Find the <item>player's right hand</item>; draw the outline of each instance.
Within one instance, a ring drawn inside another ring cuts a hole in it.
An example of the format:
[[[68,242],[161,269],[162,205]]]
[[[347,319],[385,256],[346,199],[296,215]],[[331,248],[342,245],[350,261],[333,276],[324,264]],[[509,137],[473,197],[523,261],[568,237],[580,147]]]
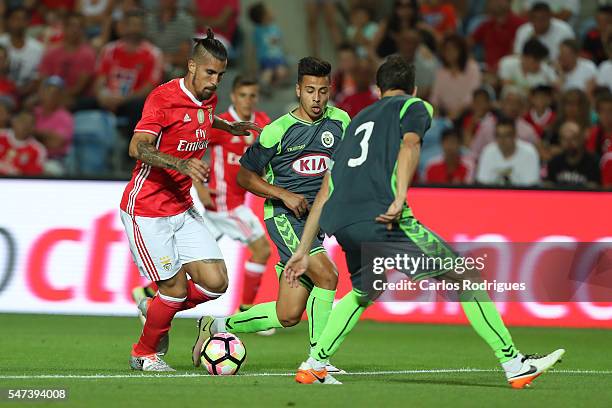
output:
[[[209,166],[201,160],[196,158],[192,158],[188,159],[183,159],[178,161],[177,165],[177,169],[179,172],[192,178],[192,180],[203,183],[207,181],[210,170]]]
[[[309,254],[298,250],[291,257],[285,266],[284,271],[285,278],[290,287],[299,287],[299,277],[303,275],[308,268],[309,258]]]
[[[306,215],[309,209],[308,203],[304,196],[300,194],[296,194],[288,191],[287,190],[281,198],[285,206],[291,210],[297,218],[301,218]]]

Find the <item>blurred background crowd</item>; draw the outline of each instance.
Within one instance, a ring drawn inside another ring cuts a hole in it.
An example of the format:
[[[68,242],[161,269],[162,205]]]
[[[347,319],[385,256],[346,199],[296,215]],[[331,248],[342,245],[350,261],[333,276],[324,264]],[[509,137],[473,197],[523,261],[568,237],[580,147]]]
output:
[[[433,103],[436,117],[424,140],[416,183],[427,184],[480,185],[605,189],[612,189],[612,1],[546,0],[290,0],[2,0],[0,4],[0,175],[23,176],[128,178],[132,164],[127,156],[127,144],[148,93],[161,82],[184,74],[192,39],[211,27],[231,52],[228,73],[219,91],[219,113],[227,109],[232,78],[242,73],[260,80],[260,106],[273,120],[295,105],[295,67],[298,59],[309,54],[329,60],[333,64],[332,102],[353,116],[378,99],[373,75],[384,58],[397,52],[415,64],[418,96]]]

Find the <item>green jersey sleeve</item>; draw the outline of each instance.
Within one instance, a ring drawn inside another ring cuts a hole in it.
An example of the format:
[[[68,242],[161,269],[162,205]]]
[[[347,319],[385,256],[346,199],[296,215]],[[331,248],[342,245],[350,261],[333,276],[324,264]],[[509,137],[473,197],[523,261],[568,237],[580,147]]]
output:
[[[265,168],[279,150],[280,141],[282,137],[283,131],[273,124],[266,126],[254,142],[246,151],[240,160],[240,164],[245,168],[258,174],[263,174]]]
[[[433,108],[429,103],[418,98],[411,98],[405,102],[400,112],[400,126],[401,130],[400,137],[403,138],[403,135],[407,133],[416,133],[422,140],[426,131],[430,128],[433,114]]]

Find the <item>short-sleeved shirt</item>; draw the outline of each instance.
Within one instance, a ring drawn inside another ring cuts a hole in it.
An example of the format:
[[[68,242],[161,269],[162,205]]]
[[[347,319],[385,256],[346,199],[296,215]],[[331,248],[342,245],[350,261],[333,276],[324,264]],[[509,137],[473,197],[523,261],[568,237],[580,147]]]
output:
[[[573,164],[569,163],[568,159],[564,153],[559,154],[551,159],[547,166],[547,180],[551,181],[558,185],[573,186],[586,186],[589,182],[599,184],[601,179],[599,163],[595,155],[585,152],[580,162]]]
[[[0,134],[0,174],[38,175],[43,173],[43,167],[47,156],[45,147],[33,138],[22,140],[18,140],[10,129],[5,129]]]
[[[422,138],[431,124],[433,109],[430,104],[420,99],[405,95],[384,98],[360,112],[351,122],[344,134],[344,138],[334,153],[330,182],[330,195],[323,209],[320,224],[322,229],[329,235],[341,228],[362,221],[372,221],[380,214],[386,211],[395,198],[396,186],[397,159],[403,137],[407,133],[414,133]]]
[[[210,161],[209,189],[213,190],[211,197],[215,205],[215,211],[229,211],[243,204],[245,199],[246,190],[237,184],[237,174],[240,167],[240,159],[247,149],[252,143],[255,136],[236,136],[218,129],[211,129],[209,146],[211,150]],[[250,121],[263,128],[270,123],[270,119],[265,112],[253,112]],[[228,111],[217,116],[232,123],[241,120],[232,105]]]
[[[163,67],[161,51],[155,46],[147,41],[143,41],[135,50],[131,50],[127,43],[120,40],[108,44],[102,49],[97,72],[97,76],[106,76],[106,87],[113,92],[123,96],[127,96],[139,90],[148,84],[157,85],[161,80]]]
[[[332,155],[338,145],[347,126],[350,121],[348,114],[339,108],[327,107],[321,118],[314,122],[306,122],[298,118],[292,113],[287,113],[264,128],[261,134],[247,150],[240,160],[241,166],[258,174],[265,174],[266,179],[269,183],[294,193],[303,195],[311,205],[321,186],[322,180],[330,164]],[[280,214],[292,213],[281,200],[267,199],[264,206],[264,220]]]
[[[497,70],[500,59],[507,55],[512,54],[514,41],[516,32],[521,25],[525,23],[524,19],[510,12],[502,22],[498,22],[495,18],[491,17],[484,21],[476,30],[473,35],[476,42],[483,45],[485,56],[485,61],[489,70],[493,71]]]
[[[216,94],[206,101],[200,101],[185,87],[184,78],[172,80],[154,89],[147,98],[141,118],[134,131],[148,133],[156,136],[156,148],[161,152],[183,159],[202,158],[209,143],[209,135],[217,102]],[[137,161],[132,174],[132,178],[125,189],[121,203],[121,209],[131,215],[150,217],[166,217],[179,214],[189,209],[193,204],[190,192],[192,184],[190,177],[171,169],[156,167]]]
[[[11,42],[9,34],[2,34],[0,37],[0,45],[4,46],[8,51],[10,63],[9,72],[9,76],[18,86],[22,86],[28,82],[37,79],[39,66],[42,57],[44,52],[44,47],[42,43],[30,37],[26,37],[24,46],[20,48],[15,48]]]
[[[87,74],[93,76],[95,72],[96,55],[94,50],[88,43],[84,43],[77,48],[73,50],[68,49],[62,45],[56,46],[46,51],[42,59],[39,70],[42,75],[47,77],[55,75],[60,76],[65,82],[67,87],[70,88],[76,84],[82,74]]]
[[[52,131],[60,136],[63,140],[63,144],[57,147],[48,149],[49,158],[61,158],[67,154],[73,139],[74,125],[74,121],[71,113],[63,108],[59,108],[53,112],[46,114],[40,106],[39,106],[34,109],[35,121],[36,119],[35,127],[37,130],[44,131]]]

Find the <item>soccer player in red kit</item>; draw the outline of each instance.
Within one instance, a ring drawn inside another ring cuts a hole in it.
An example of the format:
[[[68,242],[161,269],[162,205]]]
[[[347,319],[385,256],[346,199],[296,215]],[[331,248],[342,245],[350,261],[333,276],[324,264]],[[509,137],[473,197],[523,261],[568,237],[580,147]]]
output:
[[[209,168],[201,159],[209,142],[209,132],[213,127],[238,136],[249,136],[249,130],[261,130],[252,123],[239,122],[231,124],[214,116],[217,100],[216,89],[225,71],[227,63],[227,51],[209,29],[205,38],[196,40],[188,64],[186,77],[172,80],[154,89],[146,100],[141,119],[136,126],[129,147],[129,155],[137,160],[132,177],[123,194],[120,216],[126,231],[133,259],[142,275],[157,283],[159,294],[151,299],[144,299],[140,308],[146,319],[139,341],[133,346],[130,361],[131,368],[146,371],[174,371],[157,354],[160,340],[167,335],[175,314],[222,295],[227,287],[227,273],[223,257],[215,240],[208,231],[193,204],[189,191],[193,182],[202,183],[207,180]]]
[[[221,130],[216,130],[210,133],[210,176],[208,185],[193,183],[198,197],[205,209],[203,216],[207,226],[218,241],[224,234],[248,246],[251,252],[251,256],[244,266],[245,272],[240,310],[246,310],[252,305],[271,251],[262,225],[258,218],[246,204],[246,190],[237,184],[237,174],[240,167],[239,160],[256,136],[252,134],[245,137],[229,135]],[[238,76],[234,79],[230,96],[232,103],[227,112],[221,113],[219,117],[230,122],[250,121],[262,128],[271,122],[266,113],[256,110],[259,91],[257,81],[253,78]],[[268,331],[264,334],[272,333]]]

